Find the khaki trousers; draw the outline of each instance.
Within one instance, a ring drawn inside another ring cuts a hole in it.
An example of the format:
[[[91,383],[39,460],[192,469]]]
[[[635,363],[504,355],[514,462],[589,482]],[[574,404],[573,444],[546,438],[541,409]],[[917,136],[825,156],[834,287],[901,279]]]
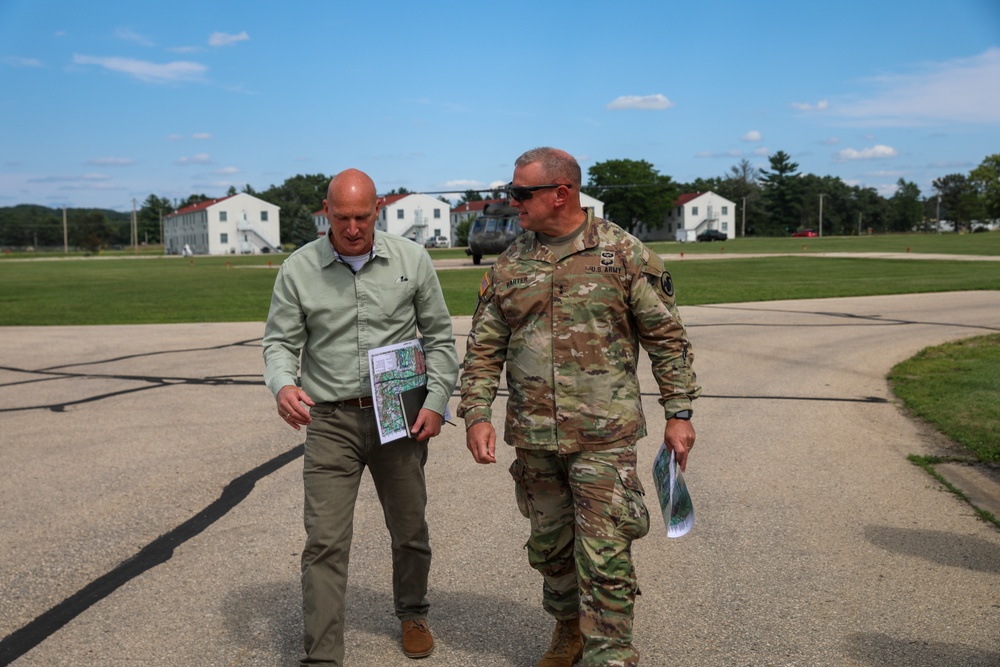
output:
[[[426,617],[429,605],[426,594],[431,555],[427,523],[424,517],[426,498],[424,467],[427,457],[427,443],[405,438],[384,445],[380,443],[373,410],[334,404],[318,404],[310,410],[312,421],[307,430],[304,459],[304,519],[307,538],[302,557],[302,577],[305,655],[300,664],[342,666],[344,658],[344,619],[349,557],[352,537],[354,508],[363,471],[367,467],[371,474],[391,538],[395,614],[401,621]]]

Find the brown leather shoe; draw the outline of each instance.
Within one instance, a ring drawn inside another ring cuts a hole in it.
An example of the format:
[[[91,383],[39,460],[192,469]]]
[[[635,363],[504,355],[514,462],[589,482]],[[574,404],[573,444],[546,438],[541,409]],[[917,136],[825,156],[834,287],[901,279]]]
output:
[[[566,621],[557,621],[549,649],[537,664],[537,667],[570,667],[583,656],[583,640],[579,625],[579,618],[574,618]]]
[[[426,619],[419,618],[402,622],[402,650],[407,657],[414,659],[426,657],[432,653],[434,646],[434,641]]]

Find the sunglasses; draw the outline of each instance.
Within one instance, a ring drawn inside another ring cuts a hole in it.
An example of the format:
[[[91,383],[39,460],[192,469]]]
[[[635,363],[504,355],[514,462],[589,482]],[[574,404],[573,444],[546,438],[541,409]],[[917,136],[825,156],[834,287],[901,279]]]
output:
[[[549,184],[533,186],[514,186],[511,181],[505,186],[505,190],[512,199],[521,202],[531,199],[535,191],[546,189],[556,188],[561,186],[572,187],[570,184]]]

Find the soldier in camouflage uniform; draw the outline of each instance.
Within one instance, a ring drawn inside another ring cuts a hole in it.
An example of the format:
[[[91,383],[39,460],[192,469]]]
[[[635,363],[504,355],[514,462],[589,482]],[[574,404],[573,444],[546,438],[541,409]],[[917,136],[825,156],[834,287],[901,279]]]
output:
[[[580,206],[581,172],[576,160],[563,151],[541,147],[519,157],[508,191],[526,232],[504,252],[484,279],[465,357],[459,412],[466,422],[468,447],[478,463],[495,463],[496,434],[491,422],[492,406],[505,363],[509,394],[503,439],[517,450],[511,469],[519,510],[530,520],[529,563],[543,575],[543,606],[557,621],[550,647],[538,667],[569,667],[582,655],[585,667],[638,665],[639,653],[632,645],[632,617],[637,585],[630,550],[631,542],[648,533],[649,518],[636,468],[636,442],[647,433],[636,372],[640,343],[650,357],[666,419],[664,440],[675,452],[682,469],[696,436],[690,420],[692,400],[698,395],[689,343],[675,304],[673,284],[660,259],[634,237]]]

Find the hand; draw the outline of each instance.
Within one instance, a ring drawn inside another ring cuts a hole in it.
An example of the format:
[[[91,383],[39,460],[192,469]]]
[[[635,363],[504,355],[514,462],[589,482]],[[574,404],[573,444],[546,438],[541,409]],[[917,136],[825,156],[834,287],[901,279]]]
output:
[[[440,434],[443,416],[432,410],[421,408],[411,430],[413,439],[420,441],[427,440]]]
[[[311,423],[311,417],[307,408],[303,407],[303,403],[307,406],[315,406],[314,402],[301,388],[294,385],[286,385],[280,389],[276,396],[278,414],[283,420],[296,430],[300,430],[302,426],[306,426]]]
[[[496,432],[491,422],[487,421],[474,424],[467,431],[467,445],[477,463],[484,464],[495,463]]]
[[[664,443],[674,451],[677,464],[682,472],[686,469],[686,461],[695,441],[696,434],[690,420],[674,419],[667,419],[664,434]]]

